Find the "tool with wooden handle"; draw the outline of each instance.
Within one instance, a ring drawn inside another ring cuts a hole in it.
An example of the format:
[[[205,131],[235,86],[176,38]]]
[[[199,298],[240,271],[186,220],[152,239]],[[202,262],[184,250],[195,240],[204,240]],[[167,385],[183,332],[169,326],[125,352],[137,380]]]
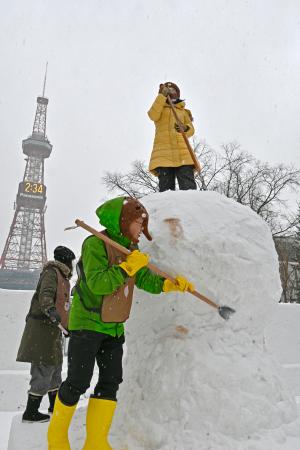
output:
[[[67,338],[69,335],[69,333],[61,324],[60,322],[58,325],[58,327]]]
[[[130,255],[131,251],[114,241],[107,236],[98,231],[92,227],[88,225],[83,221],[75,219],[76,226],[65,228],[65,230],[76,229],[74,228],[80,227],[84,229],[97,237],[111,246],[115,248],[125,255]],[[217,304],[202,294],[195,290],[193,291],[187,291],[202,301],[206,303],[214,308],[218,310],[218,312],[223,319],[228,320],[235,310],[227,306],[221,306]],[[158,267],[151,263],[146,266],[152,271],[176,284],[176,280],[172,276],[165,272],[159,269]]]
[[[180,131],[181,134],[185,142],[190,154],[194,164],[197,172],[200,173],[201,169],[201,167],[193,149],[192,148],[186,135],[184,131]],[[175,108],[169,95],[167,97],[170,106],[175,118],[177,124],[180,128],[181,130],[182,124],[178,116]]]

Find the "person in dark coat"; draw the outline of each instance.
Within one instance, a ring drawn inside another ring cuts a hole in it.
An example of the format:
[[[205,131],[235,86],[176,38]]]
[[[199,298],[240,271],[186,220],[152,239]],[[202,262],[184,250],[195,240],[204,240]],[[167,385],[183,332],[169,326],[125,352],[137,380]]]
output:
[[[75,258],[74,253],[66,247],[58,246],[54,251],[54,261],[47,262],[44,266],[35,292],[32,298],[29,311],[26,317],[26,323],[17,356],[17,361],[31,363],[31,378],[26,409],[22,417],[22,422],[47,422],[51,417],[47,414],[42,414],[38,410],[44,395],[48,393],[49,401],[49,413],[53,412],[56,394],[62,382],[61,375],[63,358],[62,339],[62,332],[58,324],[67,329],[68,323],[68,314],[70,295],[70,284],[69,279],[72,274],[72,262]]]

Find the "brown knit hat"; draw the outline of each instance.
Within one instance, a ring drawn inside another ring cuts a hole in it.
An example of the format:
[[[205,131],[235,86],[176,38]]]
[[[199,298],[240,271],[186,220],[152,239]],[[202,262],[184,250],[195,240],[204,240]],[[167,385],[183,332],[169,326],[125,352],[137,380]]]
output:
[[[180,97],[180,90],[179,88],[175,83],[171,82],[167,82],[163,84],[167,87],[171,87],[175,89],[177,93],[179,99]]]
[[[124,197],[124,200],[121,212],[120,219],[120,229],[123,235],[131,239],[132,239],[129,232],[129,227],[132,222],[139,218],[143,218],[143,226],[142,231],[146,238],[151,242],[152,238],[148,230],[148,226],[149,216],[147,211],[143,205],[137,200],[131,197]]]

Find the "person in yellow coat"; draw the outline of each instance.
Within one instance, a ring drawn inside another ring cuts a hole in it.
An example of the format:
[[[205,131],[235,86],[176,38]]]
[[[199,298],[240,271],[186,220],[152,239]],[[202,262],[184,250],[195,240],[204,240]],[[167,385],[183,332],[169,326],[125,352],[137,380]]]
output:
[[[180,88],[174,83],[168,82],[160,85],[159,92],[153,104],[148,112],[148,116],[155,124],[155,137],[149,167],[150,172],[159,178],[159,191],[175,190],[175,184],[176,178],[180,190],[198,189],[194,177],[194,164],[180,130],[182,129],[188,138],[194,135],[193,119],[190,111],[185,108],[185,102],[180,99]],[[175,118],[168,100],[168,95],[176,109],[177,115],[181,123],[177,124]]]

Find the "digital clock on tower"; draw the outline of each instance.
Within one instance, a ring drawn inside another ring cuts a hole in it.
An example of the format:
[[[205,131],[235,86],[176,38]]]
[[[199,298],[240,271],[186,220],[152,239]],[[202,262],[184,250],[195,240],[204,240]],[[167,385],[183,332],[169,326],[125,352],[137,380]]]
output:
[[[23,184],[23,189],[22,189],[24,194],[32,194],[43,195],[45,192],[45,185],[41,183],[37,183],[29,181],[25,181],[21,184]]]

